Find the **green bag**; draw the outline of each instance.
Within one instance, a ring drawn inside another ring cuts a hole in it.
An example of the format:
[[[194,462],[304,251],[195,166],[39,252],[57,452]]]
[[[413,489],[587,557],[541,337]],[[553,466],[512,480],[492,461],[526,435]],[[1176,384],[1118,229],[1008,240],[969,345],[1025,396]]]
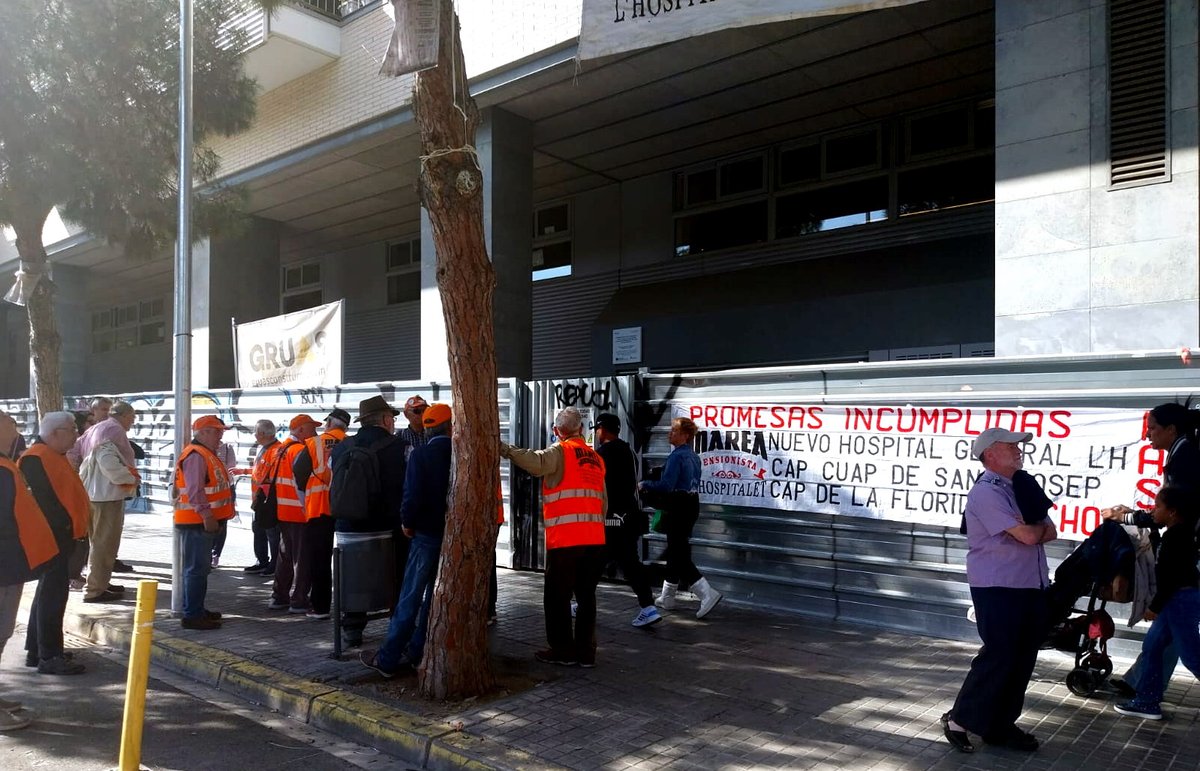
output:
[[[650,523],[650,530],[661,533],[665,533],[665,524],[663,521],[663,517],[664,513],[662,509],[655,509],[653,516]]]

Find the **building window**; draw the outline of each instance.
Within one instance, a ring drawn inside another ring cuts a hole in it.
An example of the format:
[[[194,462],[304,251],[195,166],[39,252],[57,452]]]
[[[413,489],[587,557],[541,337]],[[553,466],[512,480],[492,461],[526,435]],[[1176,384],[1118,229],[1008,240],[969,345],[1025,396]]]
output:
[[[778,197],[776,204],[776,238],[785,238],[887,220],[888,190],[888,177],[880,177],[833,186],[821,187]]]
[[[390,244],[387,251],[385,268],[387,300],[388,305],[400,304],[419,300],[421,287],[421,243],[419,237],[409,240]]]
[[[762,242],[767,239],[767,184],[766,153],[756,154],[718,162],[706,166],[676,173],[674,198],[676,211],[685,212],[675,220],[675,255],[682,256]]]
[[[282,266],[282,283],[281,312],[288,313],[303,310],[321,305],[323,300],[323,293],[321,287],[321,266],[318,261]]]
[[[165,321],[165,300],[158,298],[134,302],[109,308],[93,310],[91,314],[92,353],[103,353],[166,342]]]
[[[533,213],[532,270],[532,277],[535,281],[571,275],[573,255],[572,216],[570,202],[558,202],[537,207]]]
[[[674,176],[674,250],[679,257],[785,239],[838,229],[872,225],[903,217],[994,201],[994,101],[989,99],[954,103],[861,126],[791,141],[772,150],[677,172]]]
[[[1168,85],[1167,5],[1165,0],[1111,0],[1108,4],[1109,40],[1109,139],[1110,185],[1124,187],[1170,180],[1168,118]]]

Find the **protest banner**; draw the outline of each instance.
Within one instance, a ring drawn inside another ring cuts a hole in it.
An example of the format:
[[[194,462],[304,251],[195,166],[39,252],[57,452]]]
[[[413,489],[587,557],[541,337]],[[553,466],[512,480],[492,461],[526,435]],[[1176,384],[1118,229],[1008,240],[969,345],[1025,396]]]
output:
[[[1166,454],[1145,443],[1145,411],[1128,409],[921,405],[863,406],[693,403],[672,405],[674,417],[690,417],[700,427],[694,445],[702,460],[701,501],[706,503],[860,516],[958,528],[970,488],[985,470],[971,454],[971,442],[984,430],[995,426],[1034,435],[1023,447],[1025,468],[1039,481],[1055,505],[1049,513],[1063,538],[1084,539],[1100,524],[1100,509],[1120,503],[1149,509],[1160,483]]]

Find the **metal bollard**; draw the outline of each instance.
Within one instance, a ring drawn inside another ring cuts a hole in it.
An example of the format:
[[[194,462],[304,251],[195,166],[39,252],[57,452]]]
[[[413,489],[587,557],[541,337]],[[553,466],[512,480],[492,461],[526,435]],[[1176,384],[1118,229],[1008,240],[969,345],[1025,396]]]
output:
[[[148,673],[152,643],[157,589],[157,581],[139,580],[128,672],[118,771],[139,771]]]

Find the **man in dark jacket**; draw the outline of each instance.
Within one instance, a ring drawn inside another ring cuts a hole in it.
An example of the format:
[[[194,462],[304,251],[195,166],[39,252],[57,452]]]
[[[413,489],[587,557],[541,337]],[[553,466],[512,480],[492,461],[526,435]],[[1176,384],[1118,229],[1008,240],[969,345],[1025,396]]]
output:
[[[394,438],[395,418],[400,413],[381,396],[375,396],[360,402],[358,422],[362,425],[357,434],[336,445],[331,453],[331,465],[336,476],[339,461],[351,447],[376,445],[381,489],[379,498],[365,517],[353,520],[335,519],[335,533],[375,533],[389,531],[393,533],[397,571],[406,564],[410,541],[402,532],[401,510],[406,466],[404,443]],[[351,648],[362,644],[362,634],[367,622],[364,613],[343,613],[342,634],[344,644]],[[394,584],[393,598],[399,597],[398,575],[381,578]]]
[[[402,592],[391,620],[386,640],[377,653],[363,651],[359,658],[366,666],[389,678],[404,668],[415,668],[422,658],[433,591],[445,528],[452,459],[451,437],[452,415],[449,405],[434,402],[423,412],[423,420],[425,444],[414,449],[408,460],[402,507],[403,532],[412,540],[402,583]]]
[[[598,453],[605,462],[605,481],[609,502],[609,508],[605,522],[607,559],[617,562],[637,598],[640,610],[632,621],[634,627],[645,627],[659,622],[662,618],[654,604],[648,575],[638,553],[638,540],[647,530],[646,514],[641,509],[637,494],[637,484],[634,455],[628,444],[620,438],[620,418],[613,413],[601,413],[594,424]]]

